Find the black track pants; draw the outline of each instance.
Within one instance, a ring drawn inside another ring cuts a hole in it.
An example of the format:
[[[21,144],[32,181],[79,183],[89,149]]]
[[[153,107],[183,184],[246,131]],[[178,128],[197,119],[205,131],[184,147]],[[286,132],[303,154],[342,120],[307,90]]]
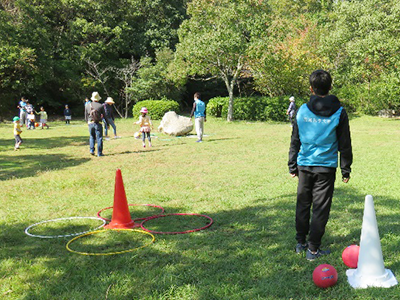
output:
[[[308,235],[308,246],[311,251],[315,251],[320,247],[322,237],[325,233],[325,229],[329,216],[334,188],[336,173],[316,173],[301,171],[298,174],[299,179],[297,195],[296,216],[296,240],[300,243],[305,243]],[[310,221],[310,212],[312,206],[311,224]]]

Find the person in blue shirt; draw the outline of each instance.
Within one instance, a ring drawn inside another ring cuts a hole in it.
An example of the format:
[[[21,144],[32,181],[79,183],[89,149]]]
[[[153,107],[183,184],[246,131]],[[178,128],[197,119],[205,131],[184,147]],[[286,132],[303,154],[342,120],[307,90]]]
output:
[[[205,111],[206,107],[204,102],[200,100],[201,96],[202,95],[198,92],[197,91],[194,95],[194,101],[192,110],[190,116],[191,119],[194,114],[195,118],[195,124],[196,132],[198,139],[196,142],[202,142],[203,135],[204,129],[204,122],[206,122],[206,113]]]
[[[312,95],[308,103],[302,105],[296,113],[293,124],[288,164],[291,177],[298,177],[298,182],[296,212],[296,237],[297,243],[295,250],[299,254],[305,251],[307,260],[313,260],[323,255],[328,255],[330,251],[320,249],[321,242],[329,216],[331,206],[338,163],[338,152],[340,152],[340,165],[343,183],[347,183],[350,178],[351,166],[353,158],[348,115],[337,97],[329,94],[332,83],[331,75],[323,70],[316,70],[310,76],[310,88]],[[312,206],[312,217],[310,212]]]
[[[27,99],[25,97],[21,97],[21,99],[17,107],[20,109],[20,123],[24,126],[27,122],[27,111],[26,107],[27,103]]]

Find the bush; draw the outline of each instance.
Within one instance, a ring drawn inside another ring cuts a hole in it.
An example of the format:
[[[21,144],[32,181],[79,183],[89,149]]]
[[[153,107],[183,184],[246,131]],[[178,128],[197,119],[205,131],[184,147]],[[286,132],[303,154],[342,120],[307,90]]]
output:
[[[160,100],[144,100],[136,103],[132,109],[133,115],[134,118],[138,118],[140,115],[140,111],[142,107],[146,107],[147,108],[152,119],[162,119],[162,118],[166,112],[170,111],[174,111],[177,113],[181,112],[180,111],[180,107],[178,103],[178,102],[164,98]]]
[[[234,119],[238,120],[261,121],[283,121],[287,120],[286,110],[289,105],[289,96],[282,96],[280,97],[250,97],[234,98]],[[207,107],[207,114],[218,117],[226,118],[227,116],[229,97],[217,97],[209,100]],[[306,101],[297,97],[296,98],[296,104],[298,108],[301,105]]]
[[[207,109],[207,114],[210,115],[217,117],[222,117],[223,115],[226,119],[229,97],[214,97],[208,101],[206,109]],[[223,112],[224,108],[226,110]]]

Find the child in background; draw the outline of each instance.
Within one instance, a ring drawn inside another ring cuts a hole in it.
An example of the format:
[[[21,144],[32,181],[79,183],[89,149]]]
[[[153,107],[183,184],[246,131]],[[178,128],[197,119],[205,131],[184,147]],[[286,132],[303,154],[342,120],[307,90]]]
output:
[[[26,127],[29,128],[30,126],[29,116],[34,109],[32,104],[31,103],[30,104],[28,99],[26,99],[26,118],[25,123],[26,121]]]
[[[47,124],[47,117],[48,119],[47,113],[44,109],[43,105],[41,108],[40,106],[40,112],[37,112],[35,111],[36,114],[40,115],[40,123],[41,129],[44,129],[44,126],[46,126],[48,130],[49,128],[49,126]]]
[[[22,142],[23,142],[20,136],[20,135],[22,132],[20,125],[20,118],[16,116],[16,117],[13,118],[14,128],[15,146],[14,151],[18,150]]]
[[[288,108],[286,113],[289,117],[291,124],[293,127],[295,113],[296,109],[295,100],[294,96],[292,96],[289,98],[290,104]]]
[[[31,111],[28,115],[28,129],[35,129],[35,118],[34,111]]]
[[[65,117],[65,122],[66,124],[70,124],[71,117],[72,115],[71,110],[70,110],[68,105],[65,105],[64,115]]]
[[[139,121],[138,121],[133,124],[136,124],[140,126],[140,132],[142,133],[142,137],[143,147],[146,147],[145,142],[146,134],[149,142],[149,147],[152,147],[151,141],[150,132],[153,127],[150,117],[146,114],[148,114],[148,111],[146,107],[142,107],[141,111],[139,112],[142,114],[139,118]]]

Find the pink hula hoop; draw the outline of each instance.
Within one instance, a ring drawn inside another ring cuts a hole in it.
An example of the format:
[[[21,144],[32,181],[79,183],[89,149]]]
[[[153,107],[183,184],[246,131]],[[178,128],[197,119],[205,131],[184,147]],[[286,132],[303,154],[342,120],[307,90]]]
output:
[[[143,230],[154,234],[184,234],[199,231],[205,229],[209,227],[213,224],[213,219],[210,217],[206,215],[197,214],[193,213],[172,213],[170,214],[158,215],[149,217],[142,221],[140,225]],[[209,219],[210,221],[208,224],[200,228],[192,229],[184,231],[178,232],[161,232],[150,230],[144,227],[144,223],[150,220],[163,217],[174,216],[174,215],[183,216],[187,215],[194,216],[203,217]]]
[[[161,213],[160,214],[164,213],[164,208],[160,206],[151,204],[128,204],[128,206],[148,206],[157,208],[161,209]],[[112,205],[111,207],[107,207],[102,209],[99,211],[98,210],[97,216],[101,219],[109,222],[112,219],[105,218],[100,215],[101,213],[102,212],[106,210],[114,208],[113,207]],[[139,218],[133,219],[133,221],[137,221],[144,220],[150,217],[145,217],[143,218]],[[152,215],[151,217],[153,217]]]

